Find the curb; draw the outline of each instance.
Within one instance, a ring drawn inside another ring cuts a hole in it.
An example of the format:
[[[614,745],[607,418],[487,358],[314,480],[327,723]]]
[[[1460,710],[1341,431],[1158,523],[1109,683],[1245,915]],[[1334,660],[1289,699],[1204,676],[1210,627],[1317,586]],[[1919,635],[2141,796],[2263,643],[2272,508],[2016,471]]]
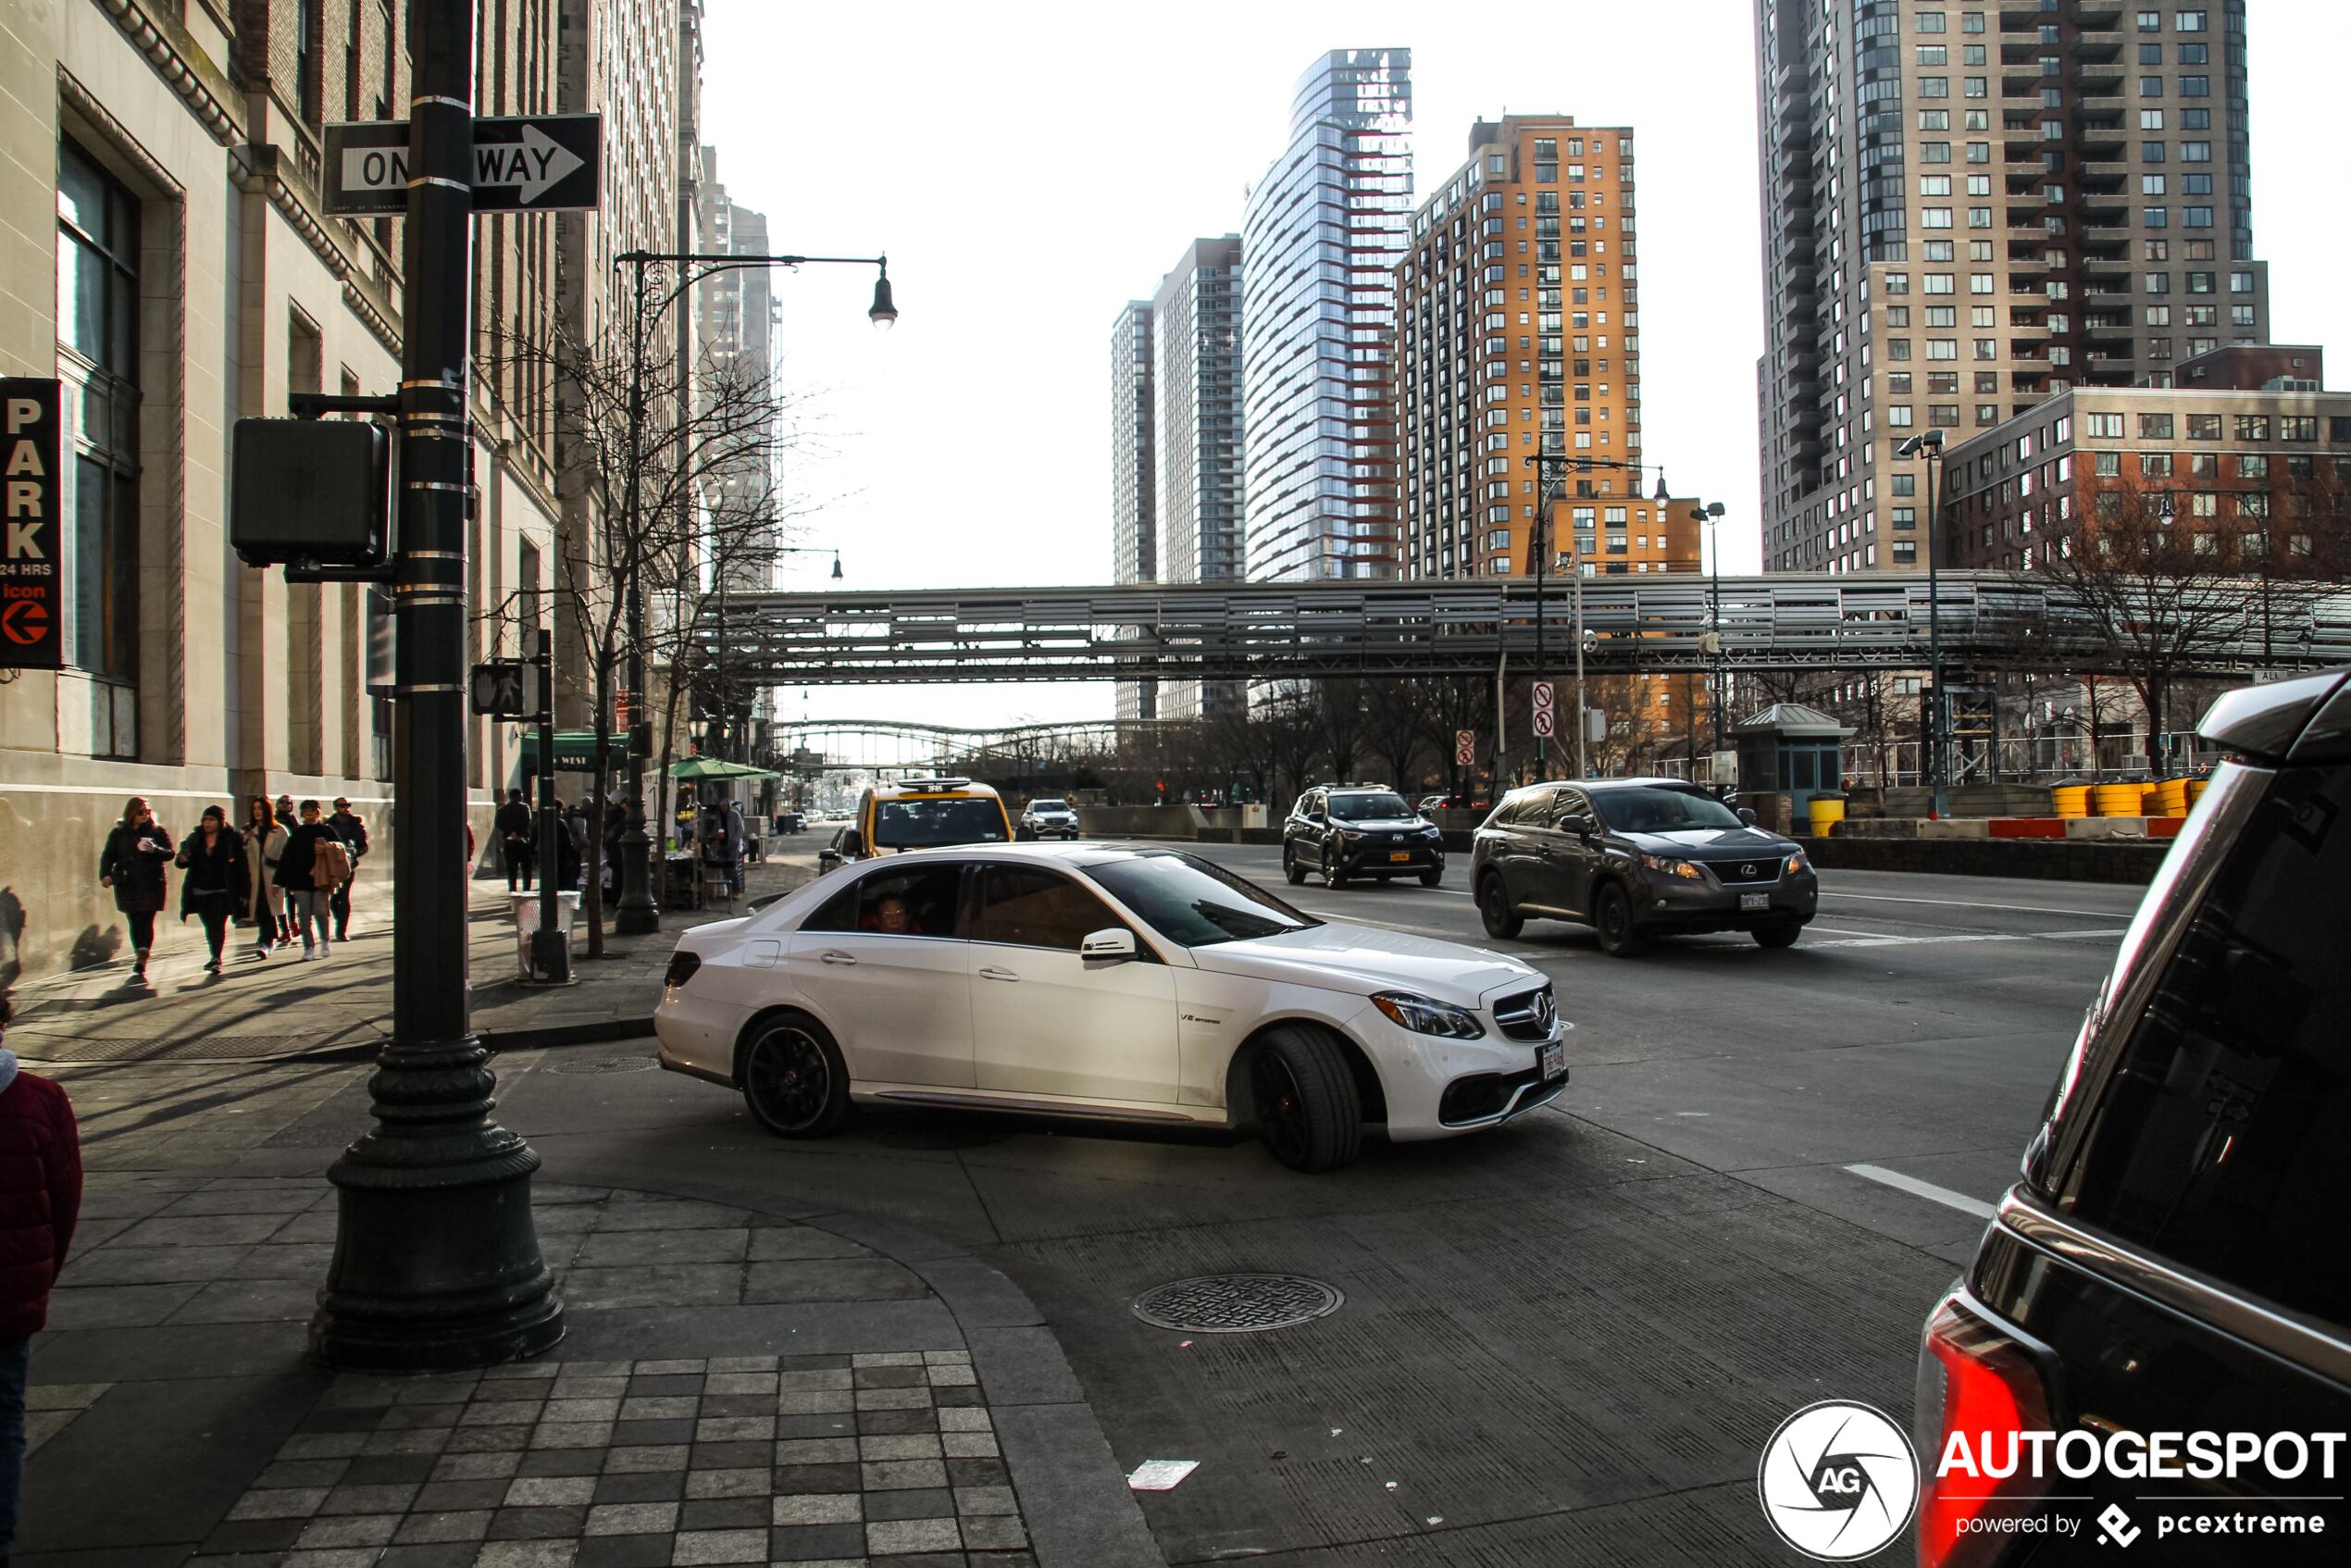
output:
[[[477,1031],[484,1045],[494,1054],[613,1042],[646,1037],[653,1033],[653,1017],[645,1016],[596,1019],[536,1027]]]

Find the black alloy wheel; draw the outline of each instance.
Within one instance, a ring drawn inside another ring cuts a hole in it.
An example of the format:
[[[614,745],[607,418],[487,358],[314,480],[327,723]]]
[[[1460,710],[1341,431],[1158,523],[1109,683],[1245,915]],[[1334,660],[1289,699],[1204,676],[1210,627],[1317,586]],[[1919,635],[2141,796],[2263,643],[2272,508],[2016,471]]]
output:
[[[1282,852],[1282,864],[1286,881],[1292,886],[1300,886],[1306,881],[1307,873],[1299,862],[1291,843],[1285,841]]]
[[[770,1132],[788,1139],[812,1139],[829,1135],[840,1126],[850,1113],[848,1076],[837,1048],[821,1026],[802,1016],[788,1015],[765,1022],[744,1048],[739,1077],[746,1102],[755,1118]]]
[[[1325,847],[1323,871],[1328,887],[1334,889],[1342,888],[1347,881],[1342,852],[1337,846],[1326,842]]]
[[[1269,1151],[1287,1167],[1304,1173],[1319,1173],[1351,1162],[1361,1150],[1362,1107],[1360,1093],[1337,1046],[1323,1032],[1308,1026],[1286,1025],[1269,1031],[1254,1047],[1249,1069],[1257,1130]]]
[[[1420,873],[1419,879],[1422,886],[1425,888],[1435,888],[1440,885],[1443,877],[1443,870],[1440,865],[1424,869]]]
[[[1505,886],[1499,873],[1489,873],[1479,883],[1476,901],[1484,929],[1489,937],[1503,940],[1516,939],[1524,928],[1524,921],[1511,906]]]
[[[1627,958],[1638,955],[1647,947],[1647,937],[1636,921],[1629,898],[1621,884],[1611,882],[1602,887],[1596,901],[1594,919],[1600,948],[1611,956]]]
[[[1798,939],[1802,928],[1800,923],[1790,921],[1755,928],[1751,934],[1758,944],[1767,949],[1784,949],[1793,946]]]

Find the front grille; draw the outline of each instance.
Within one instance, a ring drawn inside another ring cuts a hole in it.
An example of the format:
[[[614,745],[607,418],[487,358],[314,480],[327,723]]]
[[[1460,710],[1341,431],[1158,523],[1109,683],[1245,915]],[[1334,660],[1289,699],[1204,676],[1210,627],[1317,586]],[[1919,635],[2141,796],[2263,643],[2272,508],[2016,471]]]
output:
[[[1551,989],[1548,986],[1498,1000],[1494,1008],[1496,1023],[1505,1036],[1515,1039],[1538,1041],[1551,1039],[1556,1013]]]
[[[1486,1120],[1505,1112],[1524,1089],[1526,1092],[1518,1103],[1522,1112],[1549,1101],[1564,1089],[1568,1079],[1563,1076],[1546,1084],[1536,1067],[1508,1075],[1480,1074],[1459,1078],[1448,1086],[1441,1096],[1438,1115],[1442,1125],[1456,1126]]]
[[[1783,857],[1774,854],[1741,861],[1710,861],[1704,864],[1725,885],[1769,883],[1779,879]]]

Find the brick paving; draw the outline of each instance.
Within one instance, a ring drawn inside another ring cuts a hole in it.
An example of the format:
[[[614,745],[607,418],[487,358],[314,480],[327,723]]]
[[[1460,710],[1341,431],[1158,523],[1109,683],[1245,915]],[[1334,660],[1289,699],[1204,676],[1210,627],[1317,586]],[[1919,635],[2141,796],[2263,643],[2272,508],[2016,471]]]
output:
[[[837,1355],[721,1357],[617,1362],[539,1361],[472,1374],[411,1378],[341,1375],[190,1562],[214,1568],[656,1568],[673,1565],[794,1564],[808,1568],[1034,1568],[1026,1534],[967,1350]]]

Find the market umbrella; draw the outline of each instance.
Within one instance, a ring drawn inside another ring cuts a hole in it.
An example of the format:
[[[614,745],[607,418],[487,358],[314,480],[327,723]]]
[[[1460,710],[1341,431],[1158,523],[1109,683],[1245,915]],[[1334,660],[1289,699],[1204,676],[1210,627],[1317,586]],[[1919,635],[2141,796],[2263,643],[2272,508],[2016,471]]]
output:
[[[683,779],[776,778],[782,776],[775,771],[695,754],[674,763],[668,770],[671,778]]]

